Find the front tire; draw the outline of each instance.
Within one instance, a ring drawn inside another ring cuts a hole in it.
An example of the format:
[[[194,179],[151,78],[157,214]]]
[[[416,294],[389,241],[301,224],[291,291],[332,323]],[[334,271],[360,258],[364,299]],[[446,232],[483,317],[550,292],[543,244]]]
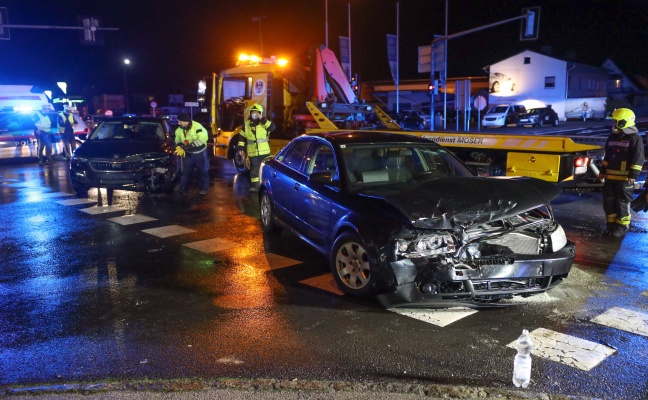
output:
[[[275,221],[274,208],[273,203],[266,189],[261,195],[259,200],[262,231],[265,233],[274,233],[280,230]]]
[[[238,173],[245,173],[250,171],[250,164],[249,159],[247,155],[243,155],[239,154],[241,153],[235,152],[232,160],[234,166]]]
[[[342,291],[347,294],[354,297],[368,297],[374,293],[375,281],[375,275],[369,260],[369,256],[364,245],[359,237],[355,233],[347,232],[339,236],[335,241],[331,255],[330,262],[331,271],[337,284]]]

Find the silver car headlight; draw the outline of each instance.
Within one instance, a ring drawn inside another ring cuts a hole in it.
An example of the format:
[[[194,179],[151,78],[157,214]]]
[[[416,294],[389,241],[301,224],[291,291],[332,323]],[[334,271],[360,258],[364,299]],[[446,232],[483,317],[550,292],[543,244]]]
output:
[[[413,240],[409,240],[401,239],[397,240],[396,255],[407,258],[416,258],[435,255],[450,253],[454,252],[456,247],[453,237],[449,234],[433,234],[419,237]]]
[[[553,252],[556,252],[563,248],[567,243],[566,235],[561,225],[557,223],[557,228],[552,232],[550,236],[552,249]]]

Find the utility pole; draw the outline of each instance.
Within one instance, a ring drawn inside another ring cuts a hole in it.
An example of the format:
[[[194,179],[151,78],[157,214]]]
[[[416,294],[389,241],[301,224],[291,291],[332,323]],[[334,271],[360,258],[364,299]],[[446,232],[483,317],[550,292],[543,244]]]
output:
[[[254,22],[258,22],[259,28],[260,49],[260,56],[263,57],[263,50],[262,37],[262,33],[261,20],[268,17],[264,16],[256,16],[252,18],[253,23]]]

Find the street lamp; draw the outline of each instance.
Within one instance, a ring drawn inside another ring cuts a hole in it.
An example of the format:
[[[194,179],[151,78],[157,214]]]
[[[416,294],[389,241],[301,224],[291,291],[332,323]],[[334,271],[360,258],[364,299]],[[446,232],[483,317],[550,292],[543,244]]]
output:
[[[124,78],[124,83],[125,99],[126,113],[129,113],[128,90],[127,83],[127,73],[126,75],[127,70],[127,66],[131,63],[130,59],[126,58],[123,60],[124,66],[123,70]]]

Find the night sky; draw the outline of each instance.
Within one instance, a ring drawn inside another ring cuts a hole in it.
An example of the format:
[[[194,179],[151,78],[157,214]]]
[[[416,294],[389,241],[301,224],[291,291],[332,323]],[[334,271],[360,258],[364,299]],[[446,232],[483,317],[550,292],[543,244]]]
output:
[[[259,52],[262,41],[265,56],[275,55],[292,57],[295,62],[305,62],[309,47],[325,43],[325,0],[225,0],[156,0],[0,0],[0,6],[8,9],[9,23],[24,25],[79,26],[78,16],[99,17],[103,26],[119,28],[119,32],[103,32],[103,45],[82,45],[80,31],[60,30],[11,29],[11,40],[0,40],[0,84],[36,84],[46,89],[56,90],[55,81],[68,81],[69,93],[88,96],[107,93],[122,94],[124,89],[124,57],[133,60],[126,73],[129,93],[152,93],[162,105],[170,93],[194,94],[199,78],[233,65],[238,51]],[[449,0],[448,33],[452,34],[518,16],[524,7],[541,6],[540,37],[534,41],[519,41],[520,22],[513,22],[449,41],[449,76],[485,75],[482,68],[527,49],[547,53],[555,57],[598,66],[609,56],[631,72],[648,75],[648,0],[609,1],[553,0]],[[396,0],[328,0],[329,46],[338,54],[338,36],[348,36],[348,3],[351,7],[352,66],[362,80],[389,80],[385,34],[396,34]],[[400,80],[428,77],[417,73],[417,47],[429,44],[435,34],[444,34],[446,0],[400,0]],[[261,40],[258,23],[251,20],[261,15]]]

